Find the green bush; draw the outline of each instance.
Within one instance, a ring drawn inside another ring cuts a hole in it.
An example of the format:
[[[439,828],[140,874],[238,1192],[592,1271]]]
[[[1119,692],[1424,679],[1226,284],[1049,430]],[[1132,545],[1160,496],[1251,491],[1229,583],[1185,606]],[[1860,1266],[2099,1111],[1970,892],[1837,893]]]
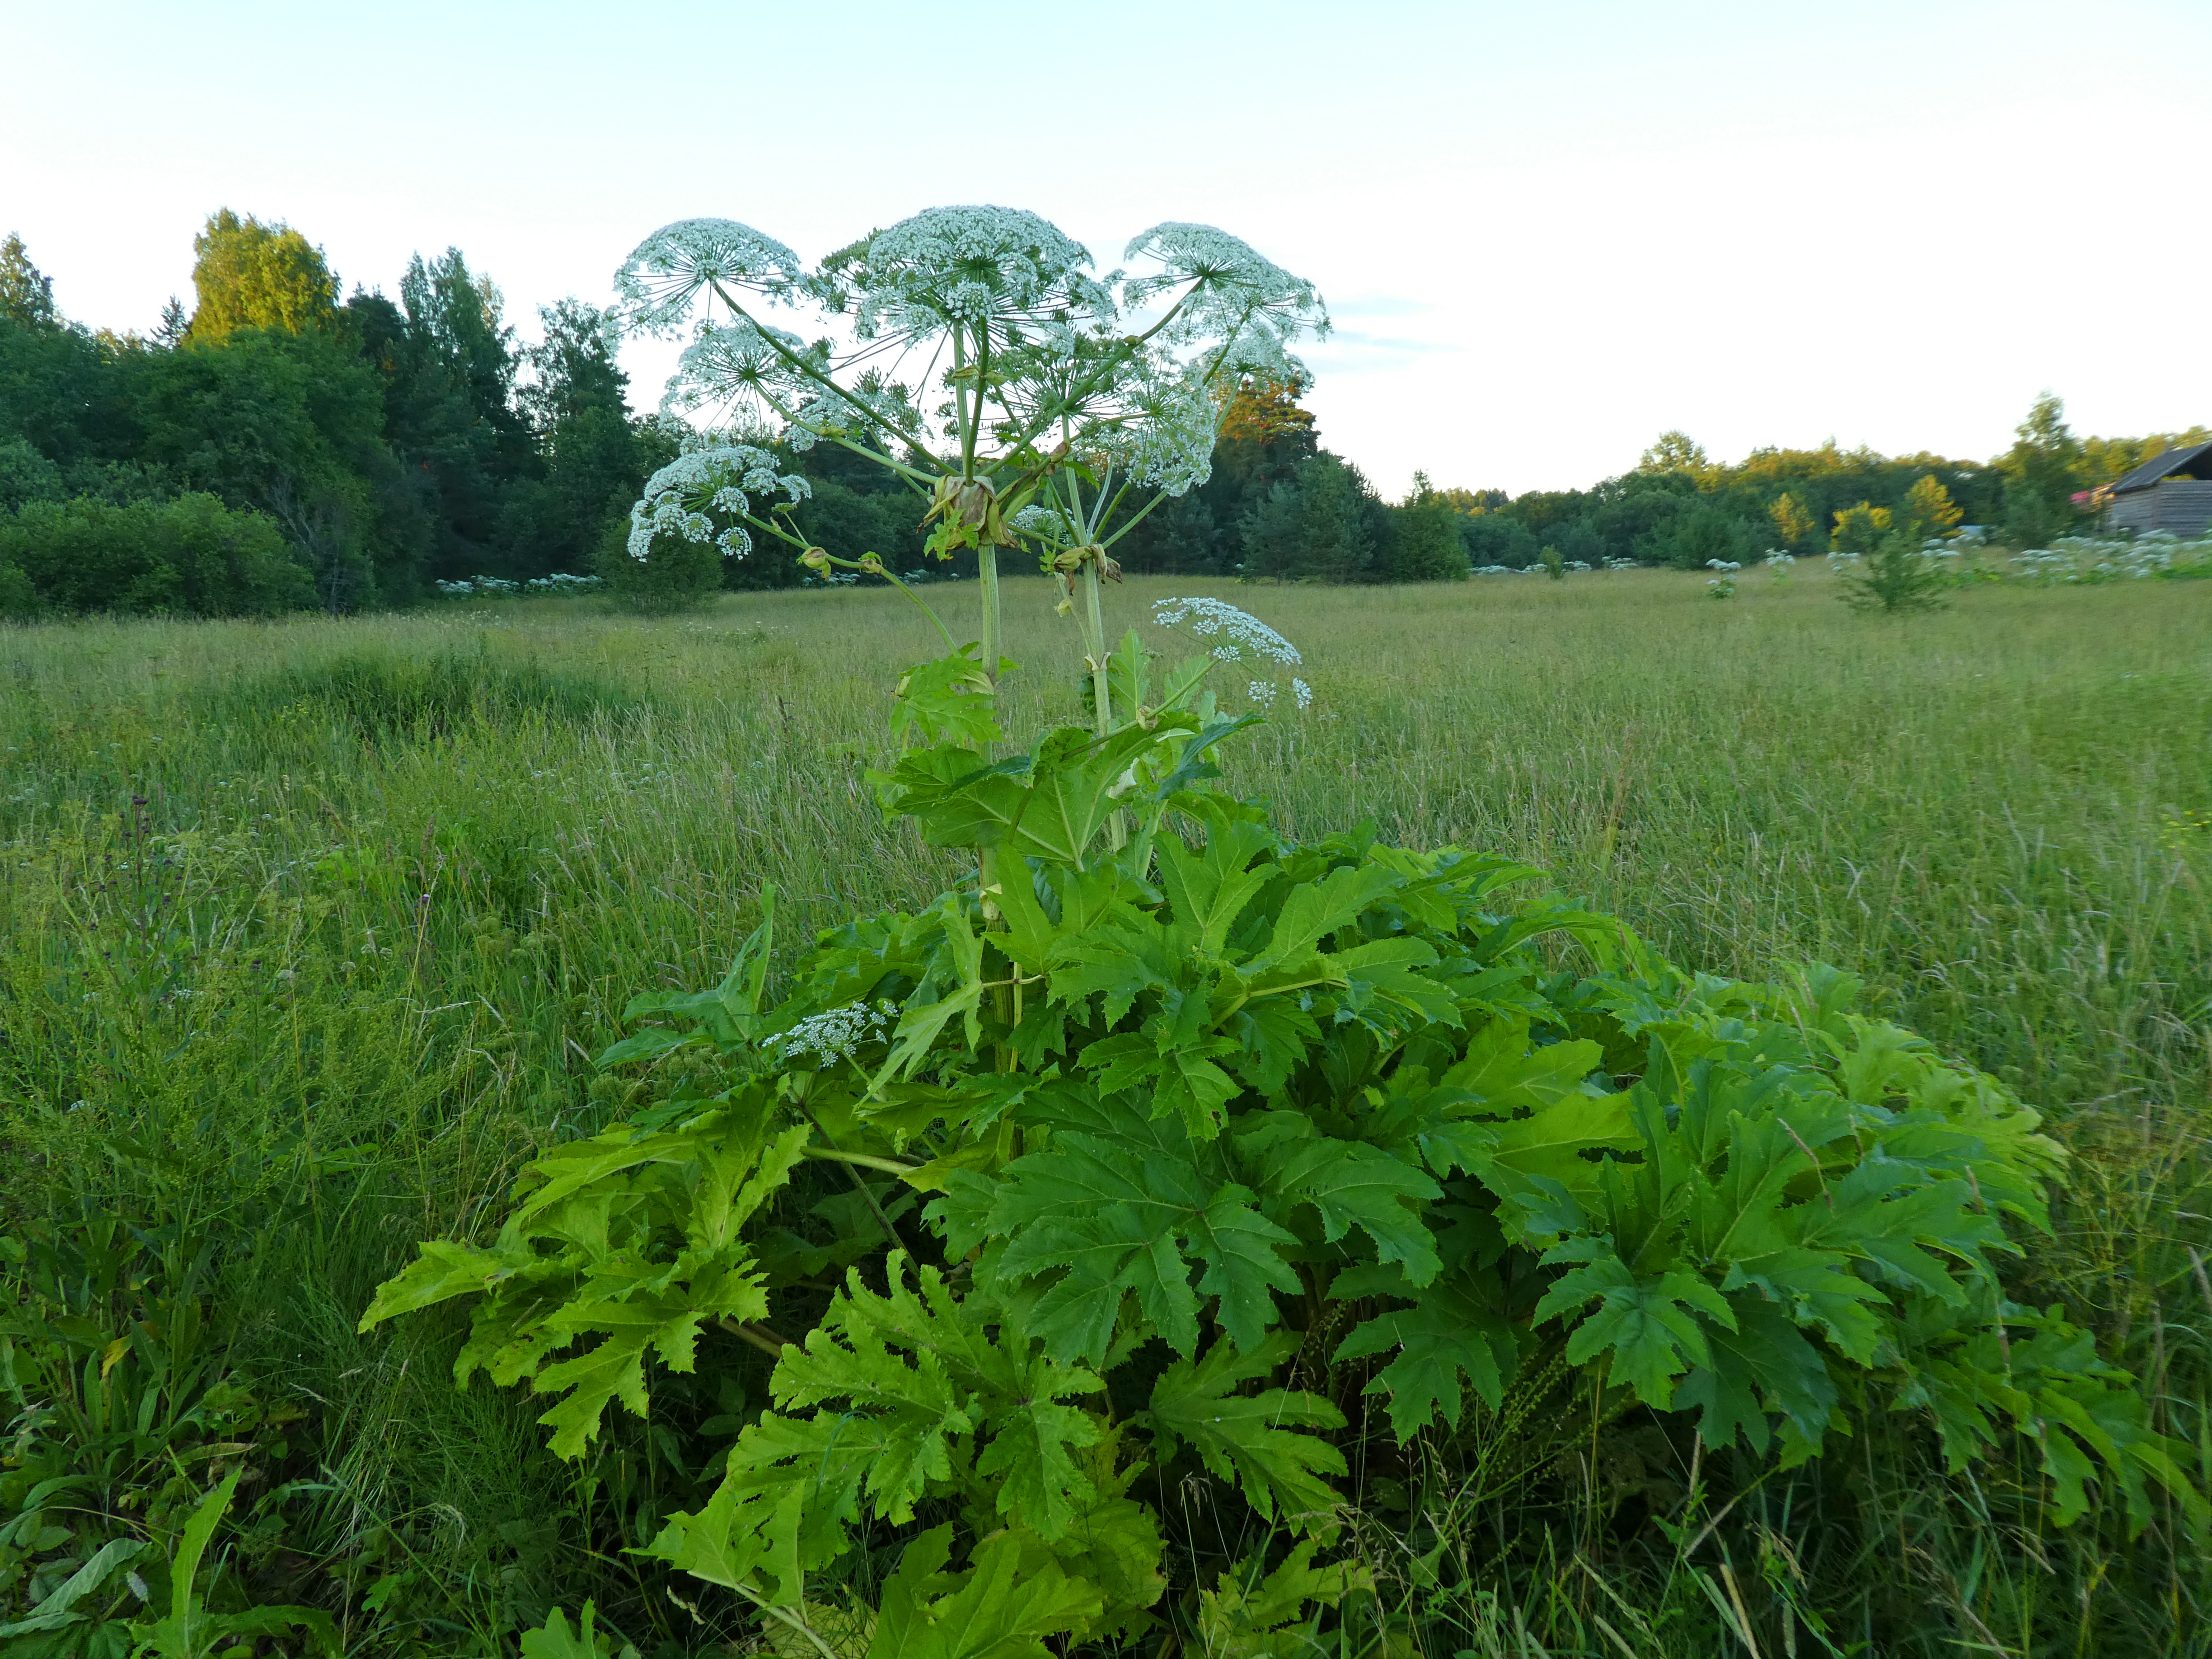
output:
[[[12,565],[24,575],[36,607],[50,611],[175,613],[206,617],[271,615],[312,603],[312,580],[274,521],[262,514],[228,508],[212,495],[188,494],[167,501],[120,504],[85,497],[60,501],[31,501],[0,520],[0,570]],[[6,577],[0,575],[0,604],[8,602]]]
[[[593,561],[594,571],[605,580],[610,596],[619,609],[643,615],[667,615],[695,608],[721,589],[725,555],[713,541],[695,542],[672,534],[656,537],[650,558],[639,561],[628,552],[629,522],[623,520],[612,526],[603,538]]]

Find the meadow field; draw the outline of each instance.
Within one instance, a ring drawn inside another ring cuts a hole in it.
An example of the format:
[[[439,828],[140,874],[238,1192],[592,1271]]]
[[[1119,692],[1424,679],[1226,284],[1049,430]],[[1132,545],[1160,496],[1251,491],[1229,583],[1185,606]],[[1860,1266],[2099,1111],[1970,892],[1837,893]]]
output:
[[[879,815],[860,774],[889,757],[882,720],[895,672],[935,652],[926,623],[887,589],[738,595],[666,620],[621,616],[580,599],[467,601],[413,615],[252,623],[92,622],[0,632],[0,1206],[17,1272],[43,1249],[102,1307],[100,1275],[155,1284],[167,1334],[125,1363],[102,1332],[80,1367],[146,1368],[137,1418],[73,1419],[82,1511],[161,1500],[177,1453],[149,1451],[149,1424],[189,1413],[253,1476],[234,1548],[260,1595],[327,1607],[356,1652],[509,1652],[514,1632],[590,1595],[643,1651],[685,1651],[697,1626],[623,1547],[705,1458],[713,1422],[622,1424],[580,1470],[545,1453],[526,1398],[447,1382],[457,1322],[354,1333],[371,1292],[428,1239],[480,1226],[536,1150],[604,1125],[632,1087],[593,1069],[634,993],[713,984],[777,886],[781,958],[854,912],[928,901],[960,866]],[[2065,1305],[2141,1378],[2164,1431],[2212,1453],[2212,583],[2144,580],[2070,589],[1971,588],[1942,613],[1892,619],[1849,614],[1822,572],[1710,601],[1703,578],[1651,570],[1370,589],[1133,580],[1109,596],[1114,632],[1171,592],[1218,592],[1295,641],[1316,694],[1228,752],[1226,783],[1308,836],[1371,819],[1384,841],[1510,853],[1631,924],[1678,963],[1739,978],[1814,959],[1865,977],[1882,1012],[2020,1091],[2074,1155],[2056,1226],[2013,1270],[2017,1300]],[[2111,1512],[2061,1529],[2039,1510],[2034,1480],[1946,1480],[1905,1413],[1890,1440],[1859,1442],[1848,1514],[1814,1478],[1768,1481],[1698,1534],[1680,1472],[1624,1442],[1598,1497],[1525,1528],[1492,1515],[1457,1543],[1473,1565],[1392,1652],[1717,1654],[1784,1638],[1796,1653],[2212,1653],[2212,1570],[2166,1519],[2135,1540]],[[1077,639],[1040,580],[1007,585],[1012,728],[1078,715]],[[63,1443],[12,1371],[14,1448],[0,1462],[2,1523]],[[51,1513],[43,1541],[0,1534],[9,1589],[106,1534]],[[1379,1571],[1413,1598],[1431,1569],[1391,1557],[1383,1526]]]

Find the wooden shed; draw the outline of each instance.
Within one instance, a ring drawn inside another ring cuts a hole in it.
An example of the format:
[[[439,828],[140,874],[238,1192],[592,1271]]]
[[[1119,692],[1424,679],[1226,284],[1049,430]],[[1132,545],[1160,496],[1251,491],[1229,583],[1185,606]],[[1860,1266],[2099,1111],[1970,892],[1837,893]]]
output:
[[[2163,529],[2183,538],[2198,537],[2212,527],[2212,441],[2169,450],[2130,471],[2110,486],[2106,523],[2112,528],[2143,532]]]

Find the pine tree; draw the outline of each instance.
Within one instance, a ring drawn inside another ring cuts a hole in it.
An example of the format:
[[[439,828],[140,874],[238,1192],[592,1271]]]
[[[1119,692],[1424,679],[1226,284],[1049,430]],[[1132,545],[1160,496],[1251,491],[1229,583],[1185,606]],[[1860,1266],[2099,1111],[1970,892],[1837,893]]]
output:
[[[1469,574],[1468,559],[1458,529],[1458,514],[1431,485],[1425,473],[1415,473],[1413,491],[1398,513],[1397,534],[1394,539],[1389,575],[1395,581],[1461,580]]]

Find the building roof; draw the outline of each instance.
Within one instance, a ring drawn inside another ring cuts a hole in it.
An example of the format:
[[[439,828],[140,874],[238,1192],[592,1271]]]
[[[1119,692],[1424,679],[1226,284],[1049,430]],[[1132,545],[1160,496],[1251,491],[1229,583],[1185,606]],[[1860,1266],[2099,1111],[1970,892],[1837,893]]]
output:
[[[2134,469],[2116,481],[2110,488],[2115,493],[2149,488],[2172,473],[2188,469],[2191,463],[2212,456],[2212,441],[2171,449]]]

